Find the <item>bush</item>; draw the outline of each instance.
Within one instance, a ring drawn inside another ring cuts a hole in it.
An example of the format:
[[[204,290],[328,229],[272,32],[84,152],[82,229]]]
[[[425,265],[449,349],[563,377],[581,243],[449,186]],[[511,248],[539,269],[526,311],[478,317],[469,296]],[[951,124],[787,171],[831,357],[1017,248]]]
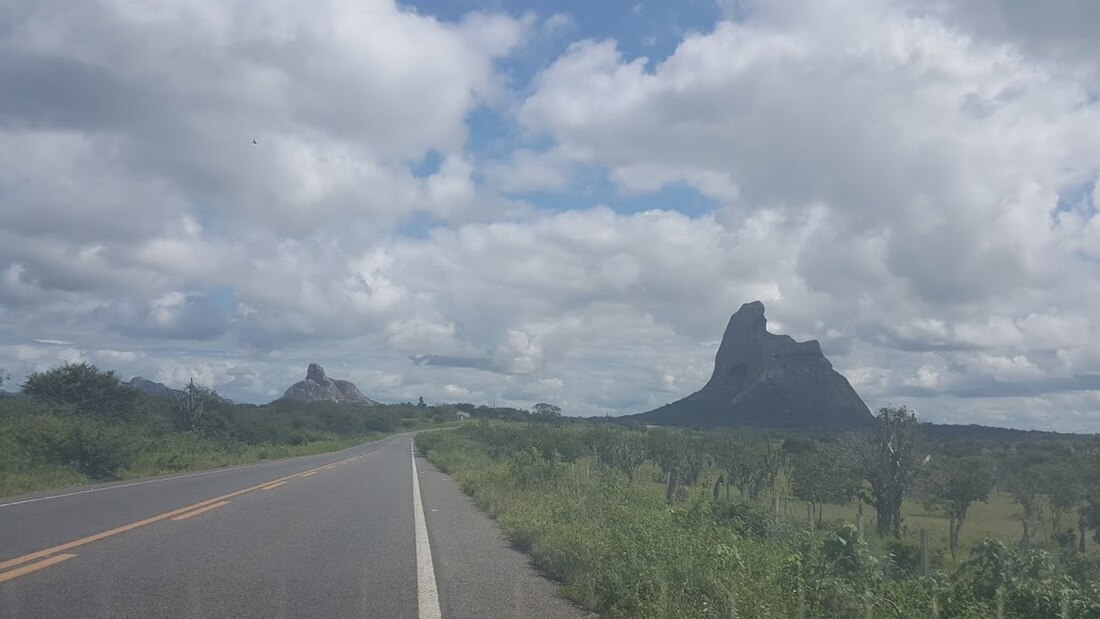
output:
[[[22,387],[23,393],[45,402],[69,406],[79,414],[107,419],[126,419],[132,415],[134,402],[138,399],[138,392],[122,384],[113,371],[101,371],[96,366],[85,363],[72,364],[68,363],[61,367],[29,375]]]
[[[15,439],[30,455],[41,463],[71,468],[90,479],[99,481],[112,479],[118,471],[127,465],[137,450],[133,438],[123,431],[93,422],[79,422],[52,417],[40,417],[27,420],[15,434]]]

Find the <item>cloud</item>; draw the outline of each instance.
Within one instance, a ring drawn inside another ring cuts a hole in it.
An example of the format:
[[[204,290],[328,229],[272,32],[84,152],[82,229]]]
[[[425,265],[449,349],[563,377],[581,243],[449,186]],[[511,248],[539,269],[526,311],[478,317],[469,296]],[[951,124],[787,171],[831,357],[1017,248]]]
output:
[[[817,340],[872,406],[911,400],[928,419],[1087,429],[1096,423],[1100,352],[1093,350],[1100,250],[1100,93],[1090,2],[1037,11],[1005,2],[726,2],[728,20],[685,36],[662,61],[627,56],[629,46],[593,29],[585,15],[478,12],[449,21],[384,0],[306,3],[172,2],[144,7],[48,0],[4,6],[0,43],[0,160],[0,365],[18,376],[69,360],[87,360],[179,386],[192,378],[245,401],[275,398],[315,360],[382,401],[456,400],[523,406],[550,400],[573,414],[636,413],[688,394],[704,384],[727,316],[746,300],[763,299],[773,329]],[[719,206],[712,212],[680,213],[669,188],[691,188]]]

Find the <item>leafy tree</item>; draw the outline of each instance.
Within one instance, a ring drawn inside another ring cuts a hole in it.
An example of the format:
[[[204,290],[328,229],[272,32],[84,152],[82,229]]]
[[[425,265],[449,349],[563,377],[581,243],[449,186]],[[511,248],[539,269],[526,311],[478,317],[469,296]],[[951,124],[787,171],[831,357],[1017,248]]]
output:
[[[797,456],[791,479],[792,493],[800,499],[810,502],[816,513],[817,523],[821,523],[821,508],[823,503],[845,503],[851,501],[859,492],[860,480],[854,471],[847,453],[834,447],[822,446],[810,452]]]
[[[952,557],[956,557],[960,530],[966,518],[970,505],[976,501],[986,501],[996,481],[994,462],[983,456],[959,457],[944,456],[933,461],[932,470],[928,476],[930,480],[927,490],[942,506],[949,519],[949,546]]]
[[[1026,459],[1018,457],[1006,461],[1004,488],[1012,495],[1014,500],[1021,508],[1020,517],[1023,529],[1022,536],[1020,544],[1021,548],[1027,548],[1031,542],[1031,525],[1039,519],[1039,497],[1043,490],[1043,481]]]
[[[867,435],[853,439],[848,445],[858,472],[871,484],[871,502],[877,512],[877,530],[883,536],[890,534],[901,537],[901,506],[906,495],[913,487],[917,477],[920,461],[918,455],[920,432],[915,416],[907,407],[884,407],[878,411],[876,428]]]
[[[530,416],[530,420],[541,423],[560,423],[562,414],[561,408],[555,405],[544,403],[538,403],[533,406]]]
[[[420,408],[424,408],[427,406],[422,396],[419,396],[418,399],[417,406]]]
[[[1064,462],[1045,464],[1037,468],[1037,473],[1041,481],[1051,507],[1051,516],[1052,534],[1059,534],[1063,517],[1074,510],[1083,499],[1084,489],[1080,481],[1078,473],[1073,464]]]
[[[126,418],[130,416],[139,393],[121,383],[113,371],[102,371],[92,364],[82,363],[67,363],[61,367],[31,374],[25,381],[22,387],[23,393],[46,402],[70,406],[79,414],[102,418]]]

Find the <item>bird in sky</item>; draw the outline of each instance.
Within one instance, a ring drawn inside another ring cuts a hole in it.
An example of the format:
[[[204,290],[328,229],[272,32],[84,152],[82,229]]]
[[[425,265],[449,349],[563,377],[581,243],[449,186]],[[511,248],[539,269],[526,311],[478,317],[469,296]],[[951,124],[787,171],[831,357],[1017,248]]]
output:
[[[253,145],[257,145],[258,144],[255,138],[254,140],[253,138],[252,143]]]

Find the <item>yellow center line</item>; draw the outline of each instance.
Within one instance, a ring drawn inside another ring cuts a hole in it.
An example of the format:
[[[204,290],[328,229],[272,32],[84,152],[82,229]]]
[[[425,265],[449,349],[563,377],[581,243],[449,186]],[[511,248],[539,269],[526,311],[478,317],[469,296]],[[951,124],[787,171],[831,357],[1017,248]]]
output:
[[[262,488],[262,490],[271,490],[277,488],[286,484],[288,482],[284,481],[280,481],[282,482],[277,482],[269,485]]]
[[[228,504],[230,501],[220,501],[220,502],[204,506],[200,508],[171,518],[171,520],[176,521],[187,519],[214,509]]]
[[[299,477],[303,478],[308,477],[314,475],[318,472],[318,470],[314,470],[303,474]]]
[[[278,482],[285,481],[318,471],[320,466],[313,469],[258,484],[220,496],[202,501],[108,530],[7,560],[0,563],[0,571],[18,565],[53,555],[163,520],[169,519],[179,515],[220,501],[224,501]],[[338,462],[347,462],[353,458],[349,458]]]
[[[6,572],[0,573],[0,582],[4,582],[67,560],[76,556],[75,554],[59,554],[44,560],[34,563],[12,570]]]

